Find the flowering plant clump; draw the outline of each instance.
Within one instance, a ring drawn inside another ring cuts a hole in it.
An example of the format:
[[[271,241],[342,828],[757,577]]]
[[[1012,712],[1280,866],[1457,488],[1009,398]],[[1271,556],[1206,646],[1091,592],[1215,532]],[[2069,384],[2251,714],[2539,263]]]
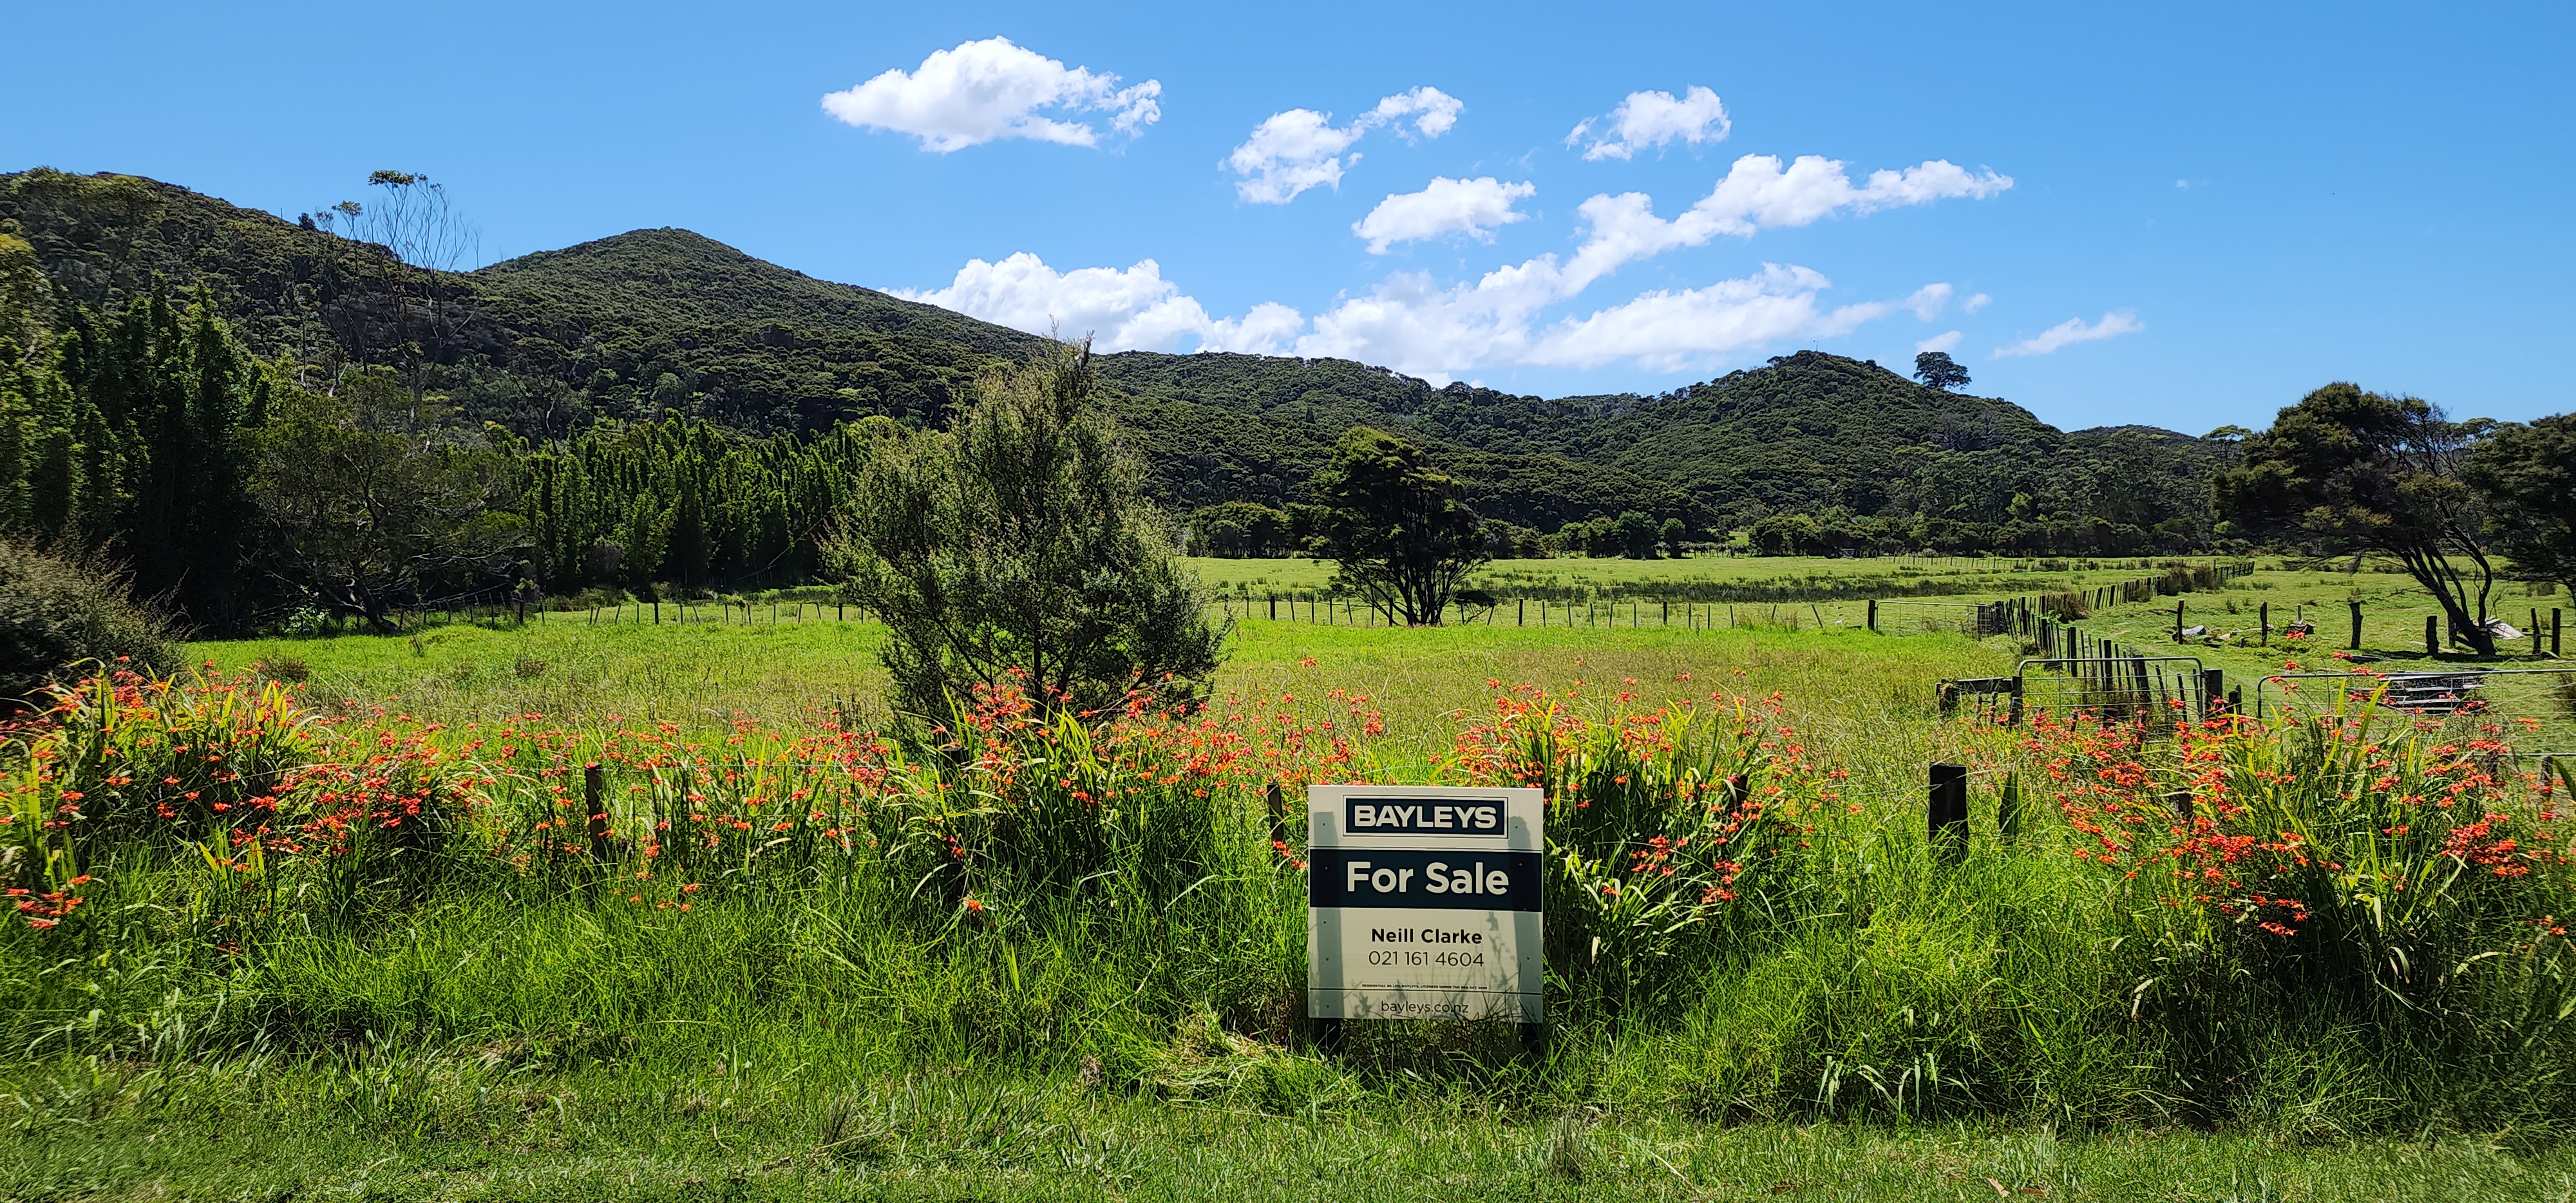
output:
[[[52,692],[50,707],[8,731],[10,750],[0,774],[0,873],[32,925],[54,927],[80,903],[75,890],[89,882],[93,865],[120,846],[136,844],[173,848],[190,843],[227,844],[236,829],[260,830],[269,825],[291,775],[312,760],[317,740],[316,725],[279,690],[206,677],[190,681],[152,680],[119,665]]]
[[[295,704],[284,685],[205,672],[185,678],[148,679],[119,666],[55,691],[53,706],[14,729],[0,784],[0,870],[30,927],[57,927],[82,902],[78,891],[128,853],[174,853],[250,888],[287,863],[322,866],[342,884],[383,881],[390,863],[414,879],[475,803],[477,779],[437,742],[434,729],[399,730],[381,720],[334,723]]]
[[[1838,788],[1846,774],[1813,764],[1795,729],[1783,719],[1780,697],[1678,702],[1640,713],[1614,709],[1592,717],[1573,693],[1556,697],[1525,686],[1496,695],[1492,717],[1461,734],[1451,769],[1469,779],[1540,787],[1546,791],[1550,960],[1564,973],[1631,990],[1667,979],[1692,952],[1714,952],[1752,923],[1774,921],[1796,909],[1798,892],[1818,887],[1814,868],[1825,823],[1851,809]]]
[[[2265,724],[2241,716],[2175,724],[2175,739],[2151,755],[2135,729],[2036,720],[2026,749],[2045,765],[2061,809],[2079,838],[2073,855],[2151,887],[2185,943],[2208,936],[2268,980],[2309,979],[2364,997],[2429,1007],[2465,979],[2553,961],[2567,953],[2561,915],[2571,886],[2564,799],[2540,775],[2516,776],[2502,724],[2472,715],[2437,720],[2386,710],[2372,696],[2344,694],[2319,713],[2291,710]]]
[[[1172,898],[1213,871],[1231,834],[1256,818],[1244,804],[1267,783],[1302,782],[1350,761],[1353,747],[1327,722],[1311,723],[1292,714],[1293,696],[1258,704],[1239,697],[1184,711],[1163,708],[1150,691],[1136,691],[1106,713],[1041,708],[1022,689],[980,687],[922,740],[848,729],[836,715],[801,733],[779,732],[740,720],[719,740],[689,738],[677,724],[622,725],[588,738],[531,714],[467,734],[466,750],[492,766],[507,804],[492,850],[496,859],[518,872],[592,872],[600,852],[631,864],[630,902],[685,911],[712,892],[850,880],[853,873],[876,872],[935,913],[987,922],[1003,901],[1078,897],[1099,889],[1139,889],[1149,898]],[[1274,835],[1275,863],[1303,863]],[[599,772],[599,796],[587,784],[592,768]]]

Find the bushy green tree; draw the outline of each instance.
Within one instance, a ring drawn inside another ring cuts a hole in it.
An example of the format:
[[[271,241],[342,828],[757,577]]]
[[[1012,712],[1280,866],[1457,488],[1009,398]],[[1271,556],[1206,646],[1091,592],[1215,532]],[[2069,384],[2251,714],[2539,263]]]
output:
[[[1917,354],[1915,361],[1915,377],[1928,387],[1948,391],[1970,384],[1969,372],[1945,352],[1928,351]]]
[[[2497,548],[2510,559],[2514,574],[2525,579],[2553,582],[2576,595],[2576,414],[2564,414],[2501,427],[2465,461],[2463,476],[2487,501],[2490,533]]]
[[[2243,460],[2215,479],[2216,510],[2238,535],[2306,546],[2331,554],[2390,556],[2432,595],[2448,616],[2454,639],[2485,655],[2496,651],[2486,609],[2497,572],[2485,549],[2481,501],[2461,478],[2461,469],[2488,424],[2450,422],[2437,407],[2417,398],[2384,396],[2340,381],[2317,390],[2278,414],[2272,428],[2243,441]]]
[[[1420,450],[1394,435],[1357,426],[1344,434],[1329,465],[1315,476],[1310,490],[1323,510],[1320,535],[1322,553],[1337,563],[1336,586],[1358,593],[1375,610],[1407,625],[1436,625],[1467,573],[1490,558],[1481,520],[1460,498],[1459,482],[1431,468]]]
[[[1079,347],[1048,343],[1024,366],[990,372],[977,382],[972,402],[946,430],[866,441],[857,484],[826,551],[827,562],[845,576],[851,598],[877,611],[892,631],[882,656],[893,677],[893,703],[906,715],[941,718],[975,686],[1016,690],[1047,710],[1098,711],[1114,705],[1131,687],[1183,702],[1201,695],[1220,658],[1229,626],[1210,617],[1201,587],[1174,561],[1172,525],[1143,498],[1141,469],[1120,446],[1117,428],[1104,410],[1087,341]]]
[[[333,396],[291,387],[281,389],[259,442],[254,488],[267,534],[266,559],[284,591],[318,607],[386,627],[395,605],[505,582],[529,543],[523,518],[512,510],[507,455],[475,441],[443,441],[401,432],[410,402],[402,384],[383,371],[350,373]]]
[[[1189,517],[1190,545],[1196,554],[1233,558],[1264,558],[1286,554],[1291,549],[1288,514],[1256,503],[1236,501],[1201,508]]]

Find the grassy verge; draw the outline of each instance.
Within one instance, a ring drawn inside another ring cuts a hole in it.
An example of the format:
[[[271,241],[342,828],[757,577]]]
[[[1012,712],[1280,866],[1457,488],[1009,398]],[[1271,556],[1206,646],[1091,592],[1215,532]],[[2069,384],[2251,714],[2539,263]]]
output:
[[[1462,1108],[1409,1106],[1380,1115],[1263,1115],[1102,1096],[1077,1085],[936,1075],[835,1091],[798,1083],[745,1089],[713,1070],[689,1083],[537,1078],[467,1065],[428,1083],[360,1062],[322,1072],[222,1069],[68,1089],[61,1103],[82,1117],[0,1143],[0,1195],[26,1202],[131,1198],[468,1200],[717,1199],[1638,1199],[2428,1201],[2559,1203],[2576,1197],[2576,1156],[2567,1147],[2493,1138],[2288,1144],[2242,1135],[2130,1132],[2064,1136],[2044,1128],[1961,1125],[1706,1125],[1650,1115],[1577,1110],[1538,1119],[1499,1118]]]

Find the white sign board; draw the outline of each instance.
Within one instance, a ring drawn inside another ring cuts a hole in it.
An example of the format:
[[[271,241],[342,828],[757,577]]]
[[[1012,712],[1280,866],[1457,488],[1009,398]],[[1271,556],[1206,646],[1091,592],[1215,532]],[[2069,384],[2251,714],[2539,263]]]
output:
[[[1336,785],[1309,789],[1309,1016],[1327,1019],[1504,1019],[1533,1025],[1543,1021],[1542,859],[1543,797],[1538,789]]]

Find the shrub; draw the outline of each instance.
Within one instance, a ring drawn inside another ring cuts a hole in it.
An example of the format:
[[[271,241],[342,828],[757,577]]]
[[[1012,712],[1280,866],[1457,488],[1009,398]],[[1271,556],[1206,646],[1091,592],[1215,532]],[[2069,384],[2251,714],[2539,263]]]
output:
[[[882,656],[893,677],[892,704],[905,717],[934,723],[976,686],[1020,688],[1039,707],[1098,712],[1140,685],[1173,700],[1196,700],[1220,661],[1229,624],[1210,618],[1203,589],[1173,558],[1173,533],[1145,496],[1141,470],[1122,446],[1085,345],[1048,344],[1026,367],[989,373],[977,381],[974,400],[945,431],[871,441],[825,558],[849,583],[849,597],[882,617],[891,632]]]
[[[279,655],[256,659],[250,666],[252,672],[267,679],[289,684],[296,684],[308,681],[312,675],[309,663],[299,657]]]
[[[82,662],[125,663],[137,669],[165,673],[176,669],[179,655],[165,622],[129,601],[124,578],[116,572],[78,563],[12,542],[0,541],[0,705],[39,703],[48,684],[62,678],[67,668]]]

